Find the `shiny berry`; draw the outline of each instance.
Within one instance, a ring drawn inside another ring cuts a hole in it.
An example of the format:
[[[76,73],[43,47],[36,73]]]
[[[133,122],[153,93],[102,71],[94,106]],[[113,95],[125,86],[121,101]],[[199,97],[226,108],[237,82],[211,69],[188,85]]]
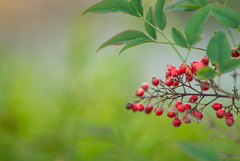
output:
[[[218,102],[217,102],[213,104],[212,107],[213,109],[217,111],[217,110],[222,109],[222,104]]]
[[[239,55],[238,51],[232,51],[232,57],[236,57],[235,58],[240,56],[240,53]]]
[[[159,107],[157,107],[155,112],[157,116],[159,116],[163,114],[163,109]]]
[[[171,70],[175,69],[177,68],[173,65],[168,65],[167,67],[167,71],[173,71]]]
[[[132,106],[133,112],[137,111],[137,105],[135,104],[133,104],[133,108]]]
[[[194,64],[199,63],[198,61],[193,61],[191,64],[192,69],[194,65]]]
[[[180,69],[181,67],[184,72],[185,72],[187,68],[187,65],[189,67],[186,63],[182,63],[180,67]]]
[[[185,103],[184,105],[186,110],[191,110],[191,105],[189,103]]]
[[[209,59],[205,56],[199,61],[205,65],[205,66],[209,64]]]
[[[186,80],[190,82],[193,80],[193,77],[189,75],[186,75]]]
[[[231,112],[227,112],[225,115],[225,118],[232,117],[233,117],[233,114]]]
[[[141,88],[145,90],[146,91],[147,91],[149,87],[148,83],[142,83]]]
[[[185,72],[182,68],[179,68],[177,69],[178,75],[181,75]]]
[[[171,72],[171,76],[173,77],[177,77],[178,76],[178,72],[177,69],[173,69]]]
[[[175,127],[179,127],[181,124],[181,119],[177,117],[176,116],[173,120],[173,126]]]
[[[203,116],[202,112],[201,111],[197,111],[194,115],[194,117],[198,119],[198,120],[202,120]]]
[[[168,86],[172,86],[173,84],[173,79],[171,78],[167,78],[165,82],[166,85]]]
[[[166,78],[169,77],[171,77],[171,71],[167,71],[166,74]]]
[[[198,96],[196,95],[191,95],[189,99],[189,102],[193,103],[197,101],[198,100]]]
[[[137,106],[137,110],[139,111],[143,111],[144,109],[144,105],[142,103],[138,103]]]
[[[209,89],[210,83],[206,82],[204,82],[201,84],[201,88],[203,91],[207,91]]]
[[[219,111],[218,109],[216,113],[217,117],[218,118],[223,118],[225,115],[225,110],[221,109],[219,109]]]
[[[176,113],[176,109],[172,107],[170,108],[169,108],[167,117],[168,116],[170,118],[175,117]]]
[[[152,79],[152,83],[155,87],[156,86],[159,84],[159,79],[155,77]]]
[[[205,66],[206,65],[200,62],[199,63],[195,63],[193,66],[193,71],[197,71]]]
[[[177,109],[178,105],[182,104],[181,103],[181,101],[177,100],[174,104],[174,105]]]
[[[140,97],[141,96],[144,94],[144,90],[141,88],[140,88],[136,91],[136,95]]]
[[[227,118],[226,119],[226,123],[228,127],[229,125],[229,127],[233,125],[234,124],[234,120],[233,117],[229,117]]]
[[[188,70],[187,68],[185,72],[186,74],[187,75],[191,76],[193,72],[193,68],[188,68]]]
[[[179,112],[185,112],[185,110],[186,110],[184,105],[178,105],[177,108]]]
[[[179,84],[179,82],[177,81],[173,81],[173,86],[178,86]]]

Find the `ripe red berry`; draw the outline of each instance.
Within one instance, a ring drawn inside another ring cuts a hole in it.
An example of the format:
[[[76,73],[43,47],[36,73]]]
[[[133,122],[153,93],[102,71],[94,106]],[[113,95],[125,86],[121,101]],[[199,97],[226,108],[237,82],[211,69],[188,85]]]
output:
[[[144,105],[142,103],[138,103],[137,106],[137,110],[139,111],[143,111],[144,109]]]
[[[181,101],[177,100],[174,104],[174,105],[177,109],[178,105],[182,104],[181,103]]]
[[[191,115],[194,116],[197,111],[198,110],[194,108],[193,110],[192,108]]]
[[[187,75],[191,76],[193,72],[193,68],[188,68],[188,70],[187,68],[185,72],[186,74]]]
[[[141,96],[144,94],[144,90],[141,88],[140,88],[136,91],[136,95],[140,97]]]
[[[159,79],[155,77],[153,77],[152,82],[153,85],[156,86],[159,84]]]
[[[173,86],[178,86],[179,84],[179,82],[177,81],[173,81]]]
[[[175,69],[177,68],[173,65],[168,65],[167,67],[167,71],[173,71],[171,70]]]
[[[165,82],[166,85],[168,86],[172,86],[173,84],[173,79],[171,78],[167,78]]]
[[[178,68],[177,71],[178,71],[178,75],[181,75],[186,71],[182,69],[184,68]]]
[[[159,107],[157,107],[155,112],[157,116],[159,116],[163,114],[163,109]]]
[[[148,83],[142,83],[141,88],[145,90],[146,91],[147,91],[149,87]]]
[[[191,117],[188,115],[182,118],[184,123],[191,123]]]
[[[184,72],[185,72],[187,68],[187,65],[189,67],[186,63],[182,63],[180,67],[180,69],[181,67]]]
[[[240,53],[239,55],[238,51],[234,50],[233,52],[232,50],[232,57],[236,57],[235,58],[240,56]]]
[[[173,77],[177,77],[178,76],[178,72],[177,69],[173,69],[171,72],[171,76]]]
[[[191,64],[192,69],[194,65],[194,64],[199,63],[198,61],[193,61]]]
[[[213,104],[212,107],[213,109],[217,111],[217,110],[222,109],[222,104],[218,102],[217,102]]]
[[[183,105],[178,105],[177,108],[179,112],[185,112],[185,106]]]
[[[179,127],[181,124],[181,119],[177,117],[176,116],[173,120],[173,126],[175,127]]]
[[[186,110],[191,110],[191,105],[189,103],[185,103],[184,105]]]
[[[169,77],[171,77],[171,71],[167,71],[166,74],[166,78]]]
[[[205,66],[206,65],[200,62],[199,63],[195,63],[193,66],[193,71],[197,71]]]
[[[132,109],[133,108],[133,104],[129,102],[126,104],[126,109]]]
[[[198,119],[198,120],[202,120],[203,116],[202,112],[201,111],[197,111],[194,115],[194,117]]]
[[[218,109],[216,113],[217,117],[218,118],[223,118],[225,115],[225,110],[221,109],[219,109],[219,111]]]
[[[193,80],[193,77],[189,75],[186,75],[186,80],[190,82]]]
[[[233,114],[231,112],[227,112],[225,115],[225,118],[233,117]]]
[[[233,125],[234,124],[234,120],[233,117],[229,117],[227,118],[226,119],[226,123],[228,127],[229,125],[229,127]]]
[[[133,108],[132,106],[133,112],[137,111],[137,105],[135,104],[133,104]]]
[[[204,82],[201,84],[201,88],[203,91],[207,91],[209,89],[210,83],[206,82]]]
[[[176,109],[172,107],[170,108],[169,108],[167,117],[168,116],[170,118],[175,117],[176,113]]]
[[[205,56],[199,61],[205,65],[205,66],[209,64],[209,59]]]
[[[193,103],[197,101],[198,100],[198,96],[196,95],[191,95],[189,99],[189,102]]]

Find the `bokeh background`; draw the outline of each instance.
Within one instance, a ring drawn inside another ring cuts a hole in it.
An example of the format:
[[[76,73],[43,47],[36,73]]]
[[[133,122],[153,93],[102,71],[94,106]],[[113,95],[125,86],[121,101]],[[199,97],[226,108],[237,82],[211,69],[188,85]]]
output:
[[[158,161],[162,160],[169,161],[183,160],[187,161],[198,160],[219,160],[218,156],[232,160],[239,160],[239,136],[238,123],[233,127],[227,128],[223,120],[216,120],[214,113],[210,108],[203,122],[199,124],[195,122],[189,125],[184,125],[179,128],[174,128],[171,120],[166,117],[166,113],[161,117],[155,117],[154,114],[135,113],[125,110],[126,102],[134,100],[135,91],[143,81],[150,83],[152,76],[163,78],[167,64],[173,64],[177,66],[182,63],[169,46],[163,45],[146,44],[128,50],[118,57],[119,47],[111,47],[104,49],[94,56],[95,51],[100,44],[118,32],[129,29],[135,29],[144,31],[143,22],[134,17],[122,14],[116,14],[98,15],[90,14],[82,17],[78,17],[85,9],[100,1],[96,0],[23,0],[19,1],[7,0],[0,0],[0,114],[0,161],[134,161]],[[169,13],[168,18],[168,24],[178,26],[183,29],[190,13]],[[205,47],[214,30],[221,27],[215,24],[215,20],[211,18],[205,26],[204,31],[206,41],[199,43],[198,47]],[[205,53],[194,51],[190,57],[190,61],[195,59],[199,60]],[[238,11],[240,4],[237,0],[229,1],[229,6]],[[227,74],[223,88],[231,90],[232,85],[229,81]],[[145,8],[154,1],[150,0],[143,0]],[[236,41],[240,42],[239,33],[233,31]],[[165,30],[169,34],[170,26]],[[185,54],[184,50],[180,49]]]

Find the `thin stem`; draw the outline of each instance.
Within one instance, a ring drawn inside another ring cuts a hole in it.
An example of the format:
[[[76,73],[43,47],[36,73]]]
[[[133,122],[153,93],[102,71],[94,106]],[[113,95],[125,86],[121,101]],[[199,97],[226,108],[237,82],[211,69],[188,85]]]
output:
[[[229,31],[229,34],[233,43],[234,47],[238,47],[237,46],[235,42],[234,38],[229,28],[227,27],[226,26],[228,33]]]
[[[155,41],[155,43],[166,44],[170,45],[169,44],[176,45],[178,44],[174,43],[170,42],[171,43],[167,42],[159,41]],[[189,47],[189,48],[197,50],[206,51],[206,49],[197,47],[191,47],[193,46]]]
[[[188,58],[191,51],[190,47],[188,50],[187,56],[185,58],[185,62],[186,62]]]
[[[228,2],[228,0],[226,0],[223,6],[226,6]]]

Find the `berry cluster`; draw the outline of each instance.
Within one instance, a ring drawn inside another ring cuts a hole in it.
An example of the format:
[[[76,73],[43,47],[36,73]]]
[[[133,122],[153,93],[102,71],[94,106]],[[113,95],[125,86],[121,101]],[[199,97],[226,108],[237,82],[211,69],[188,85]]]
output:
[[[189,64],[183,63],[177,68],[173,65],[169,65],[168,64],[164,82],[160,78],[153,77],[152,82],[153,87],[150,92],[148,83],[142,83],[141,87],[136,92],[136,96],[139,98],[133,103],[127,103],[126,108],[133,111],[143,111],[147,114],[151,113],[153,110],[157,116],[161,115],[166,111],[168,117],[173,119],[173,126],[178,127],[180,126],[182,122],[186,123],[191,123],[191,121],[195,119],[198,122],[203,119],[203,110],[212,103],[212,107],[216,112],[217,118],[226,118],[226,124],[231,127],[234,123],[232,111],[239,112],[240,108],[236,106],[236,99],[228,95],[220,94],[219,95],[218,86],[213,80],[205,81],[201,80],[197,75],[197,71],[202,68],[209,65],[209,59],[205,56],[199,61],[194,61]],[[228,106],[224,106],[219,102],[215,102],[216,100],[222,98],[228,98],[232,99],[232,104]],[[203,99],[211,96],[212,99],[206,103],[202,103]],[[165,101],[169,104],[166,109],[164,107]],[[213,93],[206,92],[211,89]],[[195,85],[191,84],[195,81]]]

